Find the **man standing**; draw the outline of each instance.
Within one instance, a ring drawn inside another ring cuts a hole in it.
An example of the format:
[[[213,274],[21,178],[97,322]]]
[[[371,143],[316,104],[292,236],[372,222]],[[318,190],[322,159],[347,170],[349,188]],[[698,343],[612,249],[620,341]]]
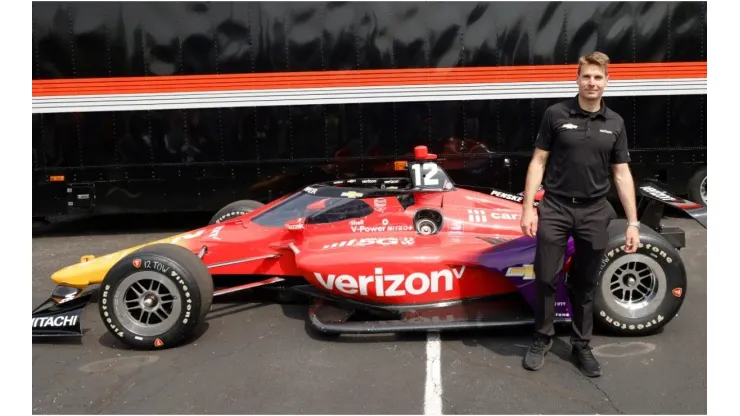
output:
[[[524,368],[538,371],[544,364],[544,356],[553,345],[554,295],[556,287],[556,277],[563,265],[565,246],[570,235],[574,237],[576,253],[567,283],[570,300],[573,308],[571,346],[581,372],[590,377],[600,376],[601,368],[591,352],[590,343],[593,325],[593,303],[600,261],[604,254],[608,239],[607,227],[616,214],[606,198],[610,188],[609,176],[610,164],[619,197],[628,219],[625,252],[634,252],[639,244],[639,224],[637,220],[634,183],[628,165],[630,161],[627,134],[623,119],[616,113],[605,106],[602,96],[608,80],[608,56],[600,52],[593,52],[579,59],[577,75],[578,96],[551,106],[545,111],[527,174],[521,226],[524,233],[538,240],[534,267],[537,292],[535,316],[535,339],[523,361]],[[534,197],[541,183],[545,190],[545,195],[534,214]]]

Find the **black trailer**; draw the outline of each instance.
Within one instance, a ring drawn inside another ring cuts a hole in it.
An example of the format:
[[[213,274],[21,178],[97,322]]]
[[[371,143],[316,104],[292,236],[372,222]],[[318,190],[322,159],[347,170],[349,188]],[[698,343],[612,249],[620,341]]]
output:
[[[604,99],[625,118],[630,138],[633,171],[638,179],[657,178],[669,191],[706,202],[706,159],[707,57],[706,2],[448,2],[357,3],[185,2],[38,2],[33,5],[33,219],[85,214],[214,211],[237,198],[266,202],[313,182],[367,175],[396,175],[393,164],[421,144],[449,159],[445,168],[457,182],[520,192],[541,117],[546,106],[577,93],[575,69],[578,57],[596,49],[611,56],[610,82]]]

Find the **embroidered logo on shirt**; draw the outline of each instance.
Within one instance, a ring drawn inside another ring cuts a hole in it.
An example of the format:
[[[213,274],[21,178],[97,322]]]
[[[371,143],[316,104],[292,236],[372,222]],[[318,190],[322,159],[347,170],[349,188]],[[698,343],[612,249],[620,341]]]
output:
[[[601,134],[602,133],[613,134],[613,132],[609,130],[604,129],[600,129]]]
[[[568,129],[575,129],[579,126],[569,123],[565,124],[561,127]]]

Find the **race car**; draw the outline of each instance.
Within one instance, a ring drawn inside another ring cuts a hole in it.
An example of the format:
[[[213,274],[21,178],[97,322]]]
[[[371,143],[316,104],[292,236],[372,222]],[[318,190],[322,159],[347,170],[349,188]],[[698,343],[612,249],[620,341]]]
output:
[[[317,183],[265,205],[250,201],[236,201],[216,213],[208,226],[98,257],[83,255],[80,262],[57,271],[50,277],[57,285],[49,299],[33,311],[33,336],[82,336],[80,316],[95,290],[99,291],[98,313],[110,332],[134,349],[170,348],[183,344],[208,314],[214,297],[237,291],[270,288],[309,300],[307,319],[313,329],[326,334],[362,334],[533,325],[535,239],[521,234],[520,223],[523,196],[495,190],[483,193],[454,183],[424,146],[418,146],[412,160],[405,161],[407,177],[349,179]],[[615,332],[631,335],[646,335],[666,325],[677,314],[686,296],[687,275],[679,250],[686,245],[683,230],[662,226],[663,208],[670,205],[684,211],[706,228],[706,207],[669,195],[652,183],[638,188],[640,194],[641,240],[637,253],[624,253],[626,221],[617,219],[609,226],[610,240],[601,268],[595,302],[595,320]],[[567,324],[573,318],[566,288],[574,246],[570,239],[557,289],[555,321]]]

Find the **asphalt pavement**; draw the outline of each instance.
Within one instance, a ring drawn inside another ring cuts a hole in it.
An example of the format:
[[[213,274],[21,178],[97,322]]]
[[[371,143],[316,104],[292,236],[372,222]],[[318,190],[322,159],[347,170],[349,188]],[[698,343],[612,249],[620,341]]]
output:
[[[257,304],[248,298],[231,297],[228,303],[215,302],[206,327],[195,341],[179,348],[149,352],[131,351],[106,332],[97,313],[97,304],[90,304],[83,314],[84,337],[70,342],[36,342],[33,346],[33,413],[84,413],[355,414],[424,414],[428,360],[426,335],[347,337],[331,340],[316,337],[305,325],[306,305]],[[681,252],[689,273],[688,296],[679,315],[658,335],[637,338],[615,337],[597,333],[593,345],[605,373],[599,379],[586,379],[569,360],[568,332],[561,332],[543,370],[535,372],[524,371],[520,362],[530,340],[529,329],[443,333],[439,356],[442,411],[446,414],[592,413],[605,414],[636,413],[706,414],[707,410],[706,389],[707,359],[706,337],[707,301],[706,268],[706,230],[690,219],[668,219],[667,224],[685,227],[688,247]],[[100,220],[64,227],[33,239],[33,305],[45,300],[54,286],[48,277],[53,271],[79,260],[81,254],[103,254],[196,227],[208,218],[115,221]]]

